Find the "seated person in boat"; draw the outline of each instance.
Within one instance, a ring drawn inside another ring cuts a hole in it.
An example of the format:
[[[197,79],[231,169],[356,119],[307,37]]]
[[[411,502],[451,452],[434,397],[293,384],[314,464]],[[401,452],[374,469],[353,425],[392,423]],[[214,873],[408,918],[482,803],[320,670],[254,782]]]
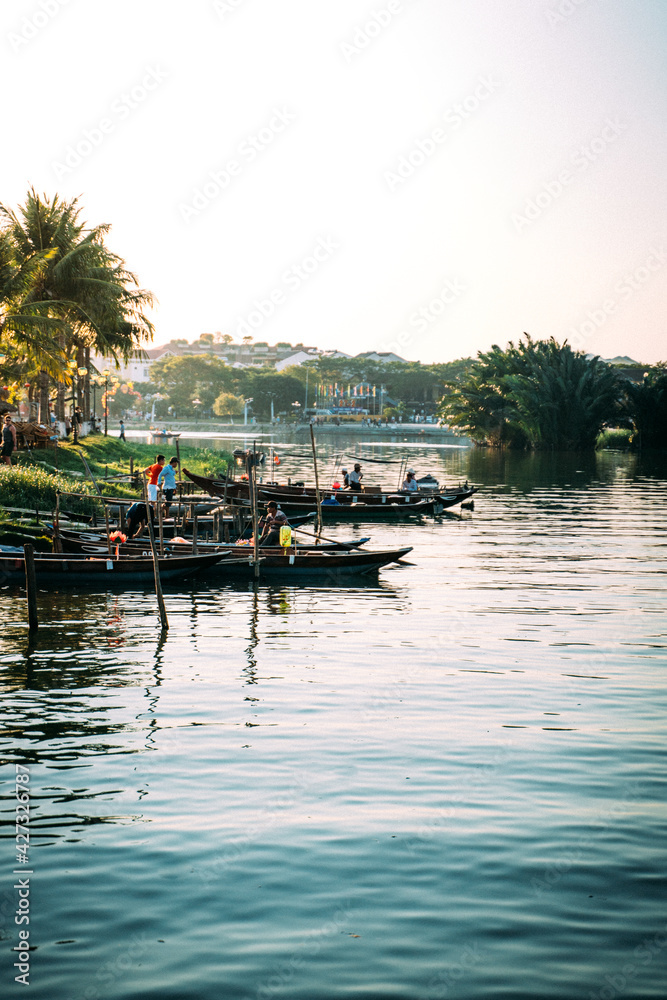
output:
[[[403,482],[401,488],[404,491],[418,491],[418,485],[415,476],[415,471],[412,469],[408,469],[406,474],[406,478]]]
[[[128,537],[136,538],[141,537],[143,531],[147,524],[147,520],[146,505],[144,501],[137,501],[131,505],[126,514],[126,526],[125,531]],[[151,519],[154,525],[155,519],[152,507],[151,506]]]
[[[270,501],[267,505],[267,512],[266,517],[261,520],[259,524],[261,531],[259,546],[275,546],[279,545],[280,537],[280,528],[289,524],[287,517],[282,511],[278,509],[276,501]]]
[[[343,476],[343,488],[350,488],[350,481],[349,474],[347,469],[343,468],[341,472]]]
[[[165,465],[159,473],[157,482],[158,488],[162,487],[164,494],[164,503],[163,512],[165,516],[168,514],[169,507],[173,500],[174,493],[176,489],[176,469],[178,465],[178,457],[172,457],[167,465]]]
[[[349,487],[351,491],[357,492],[361,492],[361,479],[363,478],[363,474],[361,471],[361,464],[356,463],[352,472],[349,473]]]

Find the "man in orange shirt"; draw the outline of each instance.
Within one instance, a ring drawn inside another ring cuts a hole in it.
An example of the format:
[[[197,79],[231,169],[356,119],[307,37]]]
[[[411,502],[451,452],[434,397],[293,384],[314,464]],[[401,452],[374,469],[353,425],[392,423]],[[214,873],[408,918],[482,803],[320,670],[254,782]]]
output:
[[[165,455],[158,454],[156,458],[156,463],[148,467],[144,470],[144,474],[148,477],[148,500],[153,503],[157,503],[158,479],[159,475],[165,463]]]

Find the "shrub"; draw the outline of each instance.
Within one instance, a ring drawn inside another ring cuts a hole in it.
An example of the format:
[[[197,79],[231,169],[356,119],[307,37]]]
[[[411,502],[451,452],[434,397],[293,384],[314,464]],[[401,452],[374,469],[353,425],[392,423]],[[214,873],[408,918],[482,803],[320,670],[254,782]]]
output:
[[[596,450],[629,450],[631,445],[633,432],[629,429],[621,428],[609,428],[602,431],[598,437],[596,443]]]
[[[92,513],[94,505],[92,499],[66,496],[64,494],[75,493],[91,495],[94,491],[90,484],[78,482],[59,474],[53,474],[39,468],[31,467],[13,467],[5,466],[0,468],[0,501],[4,507],[15,507],[29,510],[54,511],[56,503],[56,491],[60,490],[63,495],[61,502],[67,509],[79,513]]]

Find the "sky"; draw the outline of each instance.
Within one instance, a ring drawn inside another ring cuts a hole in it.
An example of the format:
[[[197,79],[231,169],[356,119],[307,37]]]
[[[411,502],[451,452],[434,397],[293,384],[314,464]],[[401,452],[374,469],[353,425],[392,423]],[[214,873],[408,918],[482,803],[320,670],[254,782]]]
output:
[[[249,0],[5,0],[0,9],[0,41],[5,88],[0,203],[16,209],[29,190],[79,200],[89,224],[110,223],[108,244],[156,297],[154,345],[210,332],[345,351],[388,351],[421,363],[451,361],[518,340],[525,330],[536,340],[550,337],[606,359],[626,355],[646,364],[667,361],[666,75],[667,2],[654,0]]]

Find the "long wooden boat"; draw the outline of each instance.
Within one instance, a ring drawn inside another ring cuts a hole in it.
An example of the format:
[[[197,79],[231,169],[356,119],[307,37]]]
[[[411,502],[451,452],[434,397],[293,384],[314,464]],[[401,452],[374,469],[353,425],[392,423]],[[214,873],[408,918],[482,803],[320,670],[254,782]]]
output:
[[[322,520],[324,524],[335,523],[356,523],[398,521],[426,515],[436,515],[445,510],[437,498],[425,499],[412,503],[396,503],[390,502],[378,504],[359,503],[345,504],[321,504]],[[314,514],[318,508],[310,501],[300,503],[295,501],[279,502],[279,507],[289,519],[307,511]]]
[[[424,499],[437,501],[443,510],[468,500],[478,489],[467,485],[458,489],[425,491],[375,490],[364,489],[360,492],[341,489],[319,490],[322,498],[333,496],[341,507],[363,504],[374,506],[389,504],[423,505]],[[258,497],[261,503],[274,499],[287,514],[286,505],[290,503],[310,503],[312,509],[316,509],[316,492],[314,487],[269,483],[258,485]],[[232,480],[223,476],[218,478],[198,476],[184,468],[183,472],[192,482],[209,495],[226,497],[229,502],[242,502],[249,499],[249,486],[246,480]]]
[[[367,577],[376,574],[383,567],[400,560],[412,550],[411,546],[379,550],[366,550],[359,548],[343,550],[321,545],[303,548],[260,547],[259,552],[259,580],[289,582],[307,581],[328,584],[342,583],[352,577]],[[35,557],[38,584],[56,584],[60,586],[75,586],[87,589],[132,583],[153,583],[153,558],[122,552],[119,557],[110,557],[95,546],[91,553],[76,555],[45,555]],[[251,580],[255,578],[254,552],[251,546],[218,547],[209,554],[179,556],[171,555],[159,558],[160,574],[162,581],[185,576],[219,580]],[[18,555],[0,555],[0,570],[10,582],[25,582],[25,566],[23,558]]]
[[[117,558],[101,554],[80,555],[47,553],[34,555],[37,585],[74,586],[87,589],[117,585],[152,583],[154,579],[153,557],[140,555],[122,555]],[[233,553],[217,552],[197,555],[169,556],[157,558],[161,581],[196,575],[209,569],[225,559],[233,561]],[[7,582],[25,584],[25,560],[22,553],[0,552],[0,577]]]
[[[291,549],[280,552],[266,548],[260,549],[259,579],[287,584],[291,582],[309,582],[321,584],[333,584],[344,583],[355,577],[369,577],[377,574],[381,568],[400,560],[411,551],[413,547],[407,547],[373,551],[355,550],[344,552],[320,552],[312,551],[294,553]],[[205,576],[212,578],[222,576],[229,578],[250,579],[255,575],[251,549],[246,560],[234,559],[233,564],[229,562],[220,563],[218,569],[214,564]]]
[[[105,535],[87,531],[75,531],[60,528],[59,537],[64,552],[100,555],[108,553],[108,543]],[[370,538],[366,537],[356,540],[319,542],[312,541],[308,542],[297,541],[296,548],[298,552],[312,551],[321,552],[341,552],[359,548],[369,542]],[[199,552],[231,552],[233,556],[242,557],[247,556],[249,549],[248,543],[242,544],[198,540],[197,544]],[[120,555],[136,553],[145,555],[148,544],[147,537],[129,540],[119,544]],[[170,555],[191,554],[192,548],[192,539],[181,539],[177,541],[171,538],[165,538],[165,546]],[[284,550],[279,546],[273,547],[261,547],[261,553],[280,554]],[[112,541],[112,550],[115,554],[116,541]],[[290,546],[290,552],[295,547]]]

